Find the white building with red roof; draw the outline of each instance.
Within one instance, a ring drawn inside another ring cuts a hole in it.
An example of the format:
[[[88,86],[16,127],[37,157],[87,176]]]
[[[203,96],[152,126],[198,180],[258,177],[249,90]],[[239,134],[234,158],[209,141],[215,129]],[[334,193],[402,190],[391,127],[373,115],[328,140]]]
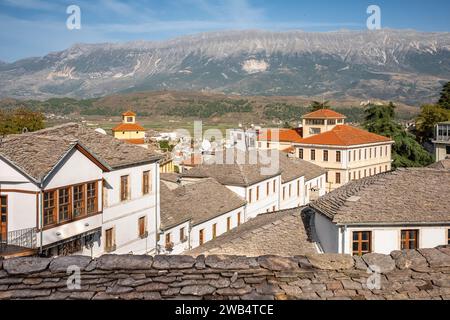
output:
[[[322,109],[308,114],[302,117],[303,127],[303,139],[299,142],[292,143],[296,149],[296,155],[300,158],[327,169],[327,190],[331,191],[351,181],[360,179],[371,176],[391,170],[392,159],[391,156],[391,149],[394,141],[389,138],[382,136],[354,127],[345,124],[345,116],[334,111],[326,109]]]

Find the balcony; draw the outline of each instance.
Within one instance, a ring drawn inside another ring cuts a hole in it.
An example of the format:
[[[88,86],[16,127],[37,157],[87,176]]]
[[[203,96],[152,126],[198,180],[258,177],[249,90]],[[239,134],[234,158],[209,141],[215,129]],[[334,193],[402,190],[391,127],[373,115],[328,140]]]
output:
[[[36,228],[31,228],[29,229],[25,229],[8,232],[5,237],[5,235],[0,234],[0,257],[7,258],[26,256],[30,256],[36,254],[37,250],[37,245]]]

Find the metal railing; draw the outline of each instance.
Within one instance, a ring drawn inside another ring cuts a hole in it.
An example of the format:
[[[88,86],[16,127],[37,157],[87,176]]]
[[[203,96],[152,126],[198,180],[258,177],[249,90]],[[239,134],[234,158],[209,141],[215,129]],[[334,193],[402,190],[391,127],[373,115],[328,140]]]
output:
[[[25,229],[13,231],[7,233],[6,237],[0,233],[0,245],[6,246],[9,245],[16,246],[24,248],[35,249],[37,246],[37,235],[36,237],[37,229],[35,228],[28,228],[30,229]]]

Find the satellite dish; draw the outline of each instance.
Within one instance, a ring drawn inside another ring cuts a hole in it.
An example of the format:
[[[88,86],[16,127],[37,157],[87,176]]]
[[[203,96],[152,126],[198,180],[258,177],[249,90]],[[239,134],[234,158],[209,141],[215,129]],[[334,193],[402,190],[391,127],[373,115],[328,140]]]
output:
[[[206,140],[205,139],[202,143],[201,147],[203,151],[209,151],[211,149],[211,145],[210,141]]]
[[[97,128],[96,130],[95,128],[95,132],[105,135],[107,135],[106,131],[105,130],[101,128]]]

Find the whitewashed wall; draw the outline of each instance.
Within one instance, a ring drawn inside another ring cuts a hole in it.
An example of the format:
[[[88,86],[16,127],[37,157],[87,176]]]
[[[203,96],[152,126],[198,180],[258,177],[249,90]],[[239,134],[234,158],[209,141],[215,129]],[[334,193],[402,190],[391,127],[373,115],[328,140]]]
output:
[[[160,254],[172,254],[177,255],[189,250],[189,241],[190,233],[189,235],[190,225],[188,221],[184,223],[176,226],[163,232],[160,237],[158,244],[160,249]],[[165,248],[165,241],[167,233],[170,233],[171,240],[174,245],[173,250],[169,252]],[[187,239],[187,241],[183,241],[180,238],[180,231],[183,227],[185,231],[185,236]]]
[[[105,173],[104,178],[109,186],[106,192],[106,203],[103,214],[103,232],[102,237],[104,240],[105,230],[112,228],[114,230],[116,249],[113,253],[120,254],[131,253],[136,254],[155,253],[157,234],[160,222],[159,209],[159,176],[158,163],[127,168]],[[121,203],[120,196],[120,177],[129,175],[129,180],[131,195],[131,199]],[[142,178],[145,171],[151,171],[151,192],[147,195],[142,195]],[[148,234],[148,238],[140,239],[138,231],[138,220],[142,217],[146,217],[146,223]]]
[[[305,196],[304,188],[305,190],[305,181],[303,176],[299,178],[282,184],[281,189],[279,194],[280,198],[280,210],[283,210],[295,208],[302,206],[306,203],[304,198]],[[285,188],[285,198],[283,198],[283,188]],[[289,186],[291,186],[291,194],[289,197]]]

